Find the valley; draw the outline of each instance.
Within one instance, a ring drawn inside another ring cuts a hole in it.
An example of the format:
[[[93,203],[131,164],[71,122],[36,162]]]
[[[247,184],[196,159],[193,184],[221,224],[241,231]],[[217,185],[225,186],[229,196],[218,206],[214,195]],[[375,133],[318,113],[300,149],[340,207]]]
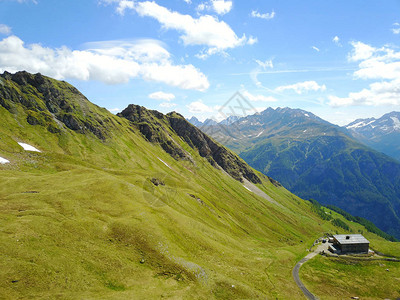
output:
[[[370,148],[352,137],[346,129],[332,124],[304,110],[286,108],[268,109],[259,114],[249,115],[229,125],[216,125],[199,127],[237,153],[250,165],[259,171],[277,180],[285,187],[297,195],[305,199],[314,199],[325,205],[333,205],[343,209],[350,213],[367,219],[373,222],[382,230],[398,238],[400,233],[400,192],[399,188],[400,178],[400,164],[397,160]],[[224,130],[216,130],[217,126],[223,126]]]

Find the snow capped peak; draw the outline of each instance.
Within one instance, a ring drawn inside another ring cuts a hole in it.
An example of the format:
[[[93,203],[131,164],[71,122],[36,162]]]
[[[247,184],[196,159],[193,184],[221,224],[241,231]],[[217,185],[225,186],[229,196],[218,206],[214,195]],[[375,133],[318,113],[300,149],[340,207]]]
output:
[[[385,115],[378,119],[373,118],[363,119],[358,119],[344,127],[348,129],[356,132],[363,135],[363,136],[371,138],[371,137],[383,134],[390,134],[394,132],[400,132],[400,112],[392,112]]]

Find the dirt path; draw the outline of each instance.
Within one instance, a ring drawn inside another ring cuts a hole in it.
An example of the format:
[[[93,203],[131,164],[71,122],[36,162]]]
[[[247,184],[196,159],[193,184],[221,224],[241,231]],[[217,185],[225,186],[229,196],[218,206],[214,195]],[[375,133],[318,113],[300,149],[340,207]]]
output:
[[[302,282],[299,277],[299,272],[300,268],[303,264],[317,255],[322,251],[327,251],[328,247],[328,243],[320,243],[314,251],[306,255],[302,260],[297,263],[292,271],[292,274],[295,281],[297,285],[302,291],[305,296],[309,299],[313,300],[317,300],[318,298],[309,291]]]

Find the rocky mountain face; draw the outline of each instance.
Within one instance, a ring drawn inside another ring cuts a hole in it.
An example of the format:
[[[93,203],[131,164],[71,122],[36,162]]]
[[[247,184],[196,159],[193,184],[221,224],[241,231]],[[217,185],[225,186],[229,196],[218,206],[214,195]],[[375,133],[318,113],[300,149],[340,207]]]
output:
[[[105,123],[108,120],[101,120],[98,116],[90,117],[86,115],[92,113],[94,106],[74,87],[65,82],[56,81],[38,74],[33,75],[27,72],[18,72],[14,74],[4,72],[0,77],[0,104],[5,108],[11,112],[16,112],[16,104],[21,104],[27,113],[27,122],[31,125],[38,125],[46,127],[49,132],[58,133],[62,129],[63,125],[72,130],[82,133],[90,132],[102,140],[107,136]]]
[[[323,204],[333,204],[351,213],[371,220],[381,229],[400,238],[400,163],[362,144],[350,136],[345,129],[331,124],[310,113],[299,109],[281,108],[274,109],[270,108],[259,114],[248,116],[228,126],[221,127],[211,126],[204,129],[216,139],[235,151],[251,166],[267,175],[276,179],[284,186],[294,193],[306,199],[314,198]]]
[[[348,129],[352,136],[362,142],[376,150],[384,153],[400,161],[400,112],[391,112],[377,119],[376,118],[360,119],[356,120],[345,126],[346,129]]]
[[[200,156],[204,157],[209,161],[211,165],[220,167],[237,180],[242,181],[242,177],[254,183],[261,183],[260,179],[243,160],[223,146],[213,140],[196,127],[188,122],[182,115],[173,112],[165,115],[153,110],[149,110],[140,106],[131,104],[118,115],[127,119],[132,122],[149,141],[158,143],[168,153],[177,159],[182,158],[190,160],[190,155],[173,138],[171,132],[184,140],[190,147],[197,150]]]

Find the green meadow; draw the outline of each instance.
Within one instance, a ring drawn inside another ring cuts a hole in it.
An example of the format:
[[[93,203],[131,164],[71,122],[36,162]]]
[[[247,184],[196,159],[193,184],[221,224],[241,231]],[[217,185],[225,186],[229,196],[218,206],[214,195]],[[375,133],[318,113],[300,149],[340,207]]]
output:
[[[79,130],[73,130],[62,124],[46,108],[43,94],[30,85],[21,87],[9,80],[2,86],[11,96],[0,107],[0,156],[12,162],[0,166],[0,298],[9,299],[78,299],[157,299],[161,298],[184,299],[271,299],[300,299],[304,296],[294,283],[291,272],[294,265],[306,255],[314,240],[328,232],[332,233],[344,231],[318,215],[309,201],[302,200],[269,180],[266,176],[256,172],[262,182],[256,186],[278,203],[272,203],[250,191],[220,168],[211,164],[164,123],[166,133],[191,159],[176,159],[164,151],[159,144],[149,142],[131,122],[94,105],[66,83],[47,79],[47,84],[58,90],[68,108],[57,114],[68,112],[78,124],[87,124]],[[369,290],[361,290],[366,277],[375,274],[387,285],[374,285],[372,297],[380,297],[385,294],[386,287],[398,281],[400,264],[385,262],[384,268],[378,262],[362,262],[360,267],[335,259],[318,257],[302,266],[301,277],[317,296],[324,297],[326,287],[335,292],[331,295],[349,295],[350,291],[335,281],[327,270],[337,270],[356,290],[368,295]],[[361,225],[349,222],[335,212],[327,211],[348,224],[352,232],[364,230],[374,249],[393,255],[400,253],[400,245],[383,239],[365,230]],[[41,153],[24,151],[16,142],[25,142],[39,149]],[[39,121],[33,125],[26,120],[32,115]],[[388,296],[399,296],[399,290],[394,289]],[[13,100],[18,95],[27,101]]]

